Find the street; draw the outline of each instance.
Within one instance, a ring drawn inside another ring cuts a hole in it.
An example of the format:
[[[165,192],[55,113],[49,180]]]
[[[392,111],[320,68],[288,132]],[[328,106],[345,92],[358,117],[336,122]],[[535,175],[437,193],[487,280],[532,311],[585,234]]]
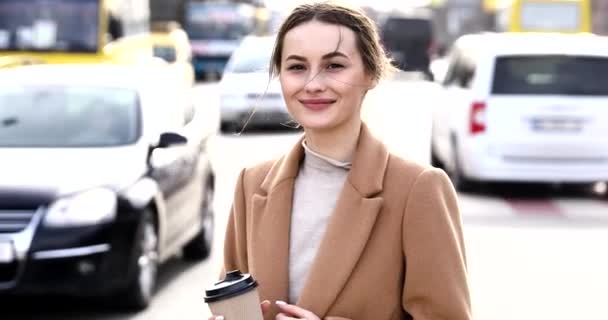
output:
[[[473,307],[475,319],[487,320],[590,319],[608,319],[608,310],[604,306],[608,284],[608,201],[600,197],[561,190],[548,186],[503,185],[484,187],[473,193],[459,193],[460,206],[463,219]],[[288,150],[301,134],[282,131],[254,132],[241,135],[224,134],[213,137],[209,148],[217,180],[215,201],[216,223],[214,247],[210,258],[199,264],[188,263],[177,257],[161,268],[159,288],[151,306],[144,312],[132,314],[111,310],[105,303],[55,297],[0,298],[1,319],[131,319],[135,320],[206,319],[210,314],[203,300],[204,288],[218,278],[221,265],[223,232],[232,200],[235,181],[242,168],[267,159],[276,158]],[[386,142],[395,153],[428,162],[426,154],[430,124],[429,92],[418,87],[406,89],[398,84],[392,84],[373,93],[363,113],[373,131]],[[210,125],[217,119],[217,100],[214,83],[196,87],[197,100],[206,103],[197,107],[208,115]],[[395,105],[394,101],[409,101],[406,107]]]

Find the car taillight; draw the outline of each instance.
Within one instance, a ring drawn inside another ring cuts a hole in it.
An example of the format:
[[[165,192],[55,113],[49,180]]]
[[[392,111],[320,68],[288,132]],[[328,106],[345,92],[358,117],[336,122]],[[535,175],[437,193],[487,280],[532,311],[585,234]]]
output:
[[[471,106],[470,118],[469,120],[470,134],[477,134],[482,133],[486,131],[486,102],[473,102]]]

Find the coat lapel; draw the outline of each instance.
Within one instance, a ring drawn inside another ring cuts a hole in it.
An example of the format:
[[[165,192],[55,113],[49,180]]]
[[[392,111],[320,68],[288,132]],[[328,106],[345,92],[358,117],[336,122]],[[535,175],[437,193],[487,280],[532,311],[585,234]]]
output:
[[[300,306],[312,311],[319,317],[323,318],[345,285],[363,252],[383,203],[383,199],[377,195],[382,191],[383,181],[389,154],[385,146],[373,137],[366,126],[362,125],[357,148],[352,167],[328,225],[319,249],[310,270],[303,290],[297,303]]]
[[[250,264],[251,272],[260,284],[260,296],[271,301],[280,300],[287,301],[289,278],[288,270],[289,262],[289,238],[293,192],[294,183],[299,169],[299,165],[304,153],[301,143],[302,138],[287,155],[273,165],[261,186],[261,192],[254,194],[251,201],[252,209],[251,220],[253,233],[248,241],[251,246]],[[273,315],[277,310],[273,310]]]

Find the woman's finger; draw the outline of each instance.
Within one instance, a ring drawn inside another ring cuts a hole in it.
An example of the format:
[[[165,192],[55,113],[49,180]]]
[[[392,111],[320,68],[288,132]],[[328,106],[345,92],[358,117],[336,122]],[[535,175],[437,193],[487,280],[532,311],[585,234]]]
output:
[[[267,300],[263,300],[260,305],[262,310],[262,314],[264,315],[270,310],[271,306],[271,302]]]

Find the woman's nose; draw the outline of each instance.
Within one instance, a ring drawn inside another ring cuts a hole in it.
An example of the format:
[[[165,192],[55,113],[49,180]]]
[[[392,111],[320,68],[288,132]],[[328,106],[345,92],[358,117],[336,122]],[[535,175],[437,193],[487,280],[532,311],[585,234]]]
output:
[[[316,73],[311,73],[305,85],[305,90],[308,92],[320,92],[324,91],[326,86],[322,72],[314,72]]]

